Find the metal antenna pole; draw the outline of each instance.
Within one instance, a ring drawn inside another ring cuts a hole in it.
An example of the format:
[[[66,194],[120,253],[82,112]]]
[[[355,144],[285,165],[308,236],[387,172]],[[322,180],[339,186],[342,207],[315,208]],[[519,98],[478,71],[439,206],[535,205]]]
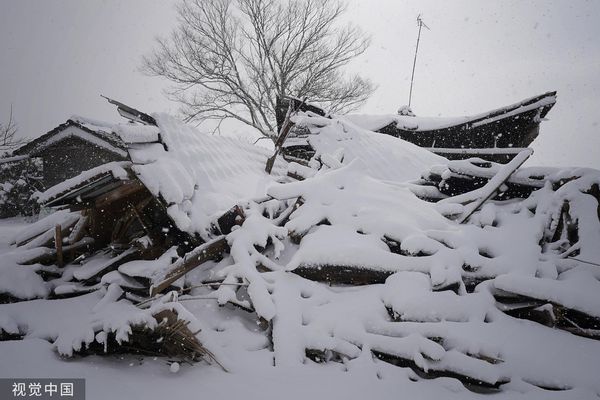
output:
[[[417,18],[417,23],[419,28],[418,31],[418,35],[417,39],[414,59],[412,71],[410,89],[409,94],[409,98],[408,107],[411,107],[412,93],[414,78],[416,64],[420,38],[421,34],[421,30],[423,26],[429,30],[429,27],[425,24],[421,18],[421,17],[420,13]]]

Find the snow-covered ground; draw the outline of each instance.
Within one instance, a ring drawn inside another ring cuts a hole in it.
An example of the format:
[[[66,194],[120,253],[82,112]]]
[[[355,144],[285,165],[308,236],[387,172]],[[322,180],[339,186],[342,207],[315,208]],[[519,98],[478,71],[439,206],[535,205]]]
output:
[[[26,377],[85,378],[87,400],[122,399],[143,400],[176,398],[197,399],[282,399],[299,400],[331,398],[336,399],[396,399],[400,398],[421,399],[481,399],[482,395],[466,391],[458,381],[446,378],[412,381],[416,378],[410,371],[382,363],[378,365],[380,376],[368,365],[360,365],[360,361],[350,366],[350,371],[344,371],[338,366],[305,366],[297,368],[273,367],[263,363],[257,363],[243,371],[226,373],[217,368],[204,365],[184,366],[176,373],[171,373],[166,360],[127,356],[91,357],[66,361],[59,359],[48,342],[37,339],[0,343],[2,358],[0,362],[0,376],[20,378]],[[516,387],[490,397],[496,399],[596,399],[594,392],[580,389],[563,392],[545,391]]]

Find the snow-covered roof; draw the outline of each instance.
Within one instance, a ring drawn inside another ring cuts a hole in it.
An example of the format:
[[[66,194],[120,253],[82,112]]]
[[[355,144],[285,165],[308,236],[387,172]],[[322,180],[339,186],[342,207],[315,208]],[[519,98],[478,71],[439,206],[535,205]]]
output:
[[[127,156],[124,142],[118,136],[113,133],[111,124],[93,120],[77,116],[73,116],[64,123],[56,127],[47,133],[17,149],[13,153],[16,155],[34,155],[48,147],[63,140],[74,137],[78,138],[91,144],[114,153],[124,158]]]
[[[226,210],[241,201],[265,195],[265,183],[285,173],[284,162],[280,158],[276,164],[271,176],[264,171],[267,158],[272,155],[271,151],[251,144],[240,139],[207,134],[200,132],[193,127],[165,114],[154,115],[159,126],[127,124],[115,125],[114,130],[127,145],[127,149],[133,164],[131,168],[150,192],[164,201],[168,213],[178,228],[185,232],[202,234],[207,231],[214,216]]]
[[[85,171],[78,175],[57,184],[51,187],[42,193],[35,195],[39,203],[48,203],[59,199],[64,194],[69,193],[76,189],[100,179],[106,176],[111,176],[117,180],[124,180],[128,179],[128,175],[126,169],[131,163],[127,161],[118,161],[114,162],[110,162]]]
[[[126,180],[130,178],[125,170],[131,170],[148,190],[165,204],[168,214],[179,229],[185,232],[203,234],[207,232],[213,219],[242,200],[265,196],[265,183],[285,173],[285,162],[279,158],[271,175],[264,172],[267,158],[273,155],[271,151],[251,144],[240,139],[206,134],[166,114],[155,115],[158,126],[135,123],[123,123],[113,124],[81,117],[74,117],[67,122],[68,126],[76,125],[84,130],[99,133],[117,142],[124,156],[132,161],[111,163],[99,166],[50,188],[38,196],[38,201],[45,203],[54,201],[73,191],[111,175],[116,180]],[[54,140],[56,133],[45,141]]]
[[[343,164],[347,164],[356,159],[362,160],[363,167],[373,178],[397,182],[404,182],[413,179],[435,164],[445,164],[448,160],[411,143],[388,135],[384,135],[367,130],[343,118],[328,118],[306,114],[302,114],[293,118],[297,125],[306,126],[311,134],[288,139],[285,143],[286,147],[309,145],[316,151],[316,156],[327,155],[335,155]]]
[[[206,134],[165,114],[154,115],[158,126],[129,123],[113,124],[81,117],[73,117],[67,122],[114,139],[125,152],[132,163],[131,168],[151,193],[164,201],[170,216],[181,230],[188,232],[203,232],[216,213],[222,212],[242,200],[264,196],[265,182],[285,173],[285,162],[279,157],[272,175],[267,175],[264,171],[266,161],[272,154],[269,150],[256,146],[237,138]],[[317,152],[317,156],[338,157],[342,164],[347,164],[356,159],[360,159],[367,173],[375,178],[397,182],[403,182],[419,176],[424,171],[437,164],[445,164],[445,159],[408,142],[362,129],[346,120],[301,114],[294,118],[297,124],[308,126],[314,134],[307,138],[291,138],[286,141],[286,146],[310,142]],[[88,180],[95,169],[50,189],[38,198],[42,201],[48,201]],[[97,171],[106,172],[102,166]]]
[[[406,116],[395,114],[373,115],[363,115],[359,114],[342,116],[346,119],[363,128],[374,131],[379,130],[391,124],[395,124],[398,128],[411,131],[428,131],[442,129],[461,124],[470,123],[472,127],[492,122],[528,111],[552,105],[556,102],[556,92],[550,92],[543,95],[529,98],[517,103],[491,111],[470,116],[456,117],[418,117]]]

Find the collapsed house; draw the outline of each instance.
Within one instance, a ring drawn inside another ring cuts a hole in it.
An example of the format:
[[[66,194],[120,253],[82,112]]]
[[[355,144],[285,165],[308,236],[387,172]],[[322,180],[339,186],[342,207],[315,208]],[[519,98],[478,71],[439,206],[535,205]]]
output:
[[[496,110],[470,117],[450,118],[423,118],[412,115],[383,115],[377,116],[351,115],[344,117],[365,129],[401,138],[449,159],[460,159],[478,157],[497,162],[508,162],[531,143],[539,135],[539,125],[556,102],[556,92],[549,92]],[[5,183],[0,188],[0,218],[22,215],[35,215],[40,209],[32,195],[94,167],[113,161],[122,161],[128,159],[126,146],[119,136],[112,132],[110,124],[74,115],[67,121],[40,137],[14,151],[11,158],[0,159],[0,181]],[[307,140],[307,132],[295,128],[286,142],[282,153],[289,161],[298,158],[310,159],[315,152]],[[288,107],[321,116],[327,115],[323,109],[293,98],[277,99],[277,126],[281,130]],[[119,113],[129,120],[144,124],[156,124],[152,117],[122,103],[106,98],[110,102],[118,106]],[[86,157],[75,157],[85,152]]]
[[[600,171],[584,169],[519,168],[532,152],[522,151],[506,166],[482,159],[450,161],[403,140],[369,131],[347,119],[326,117],[308,111],[287,118],[297,131],[309,132],[311,151],[275,159],[271,175],[263,172],[271,152],[231,138],[203,134],[165,115],[146,116],[141,122],[112,125],[111,130],[124,144],[130,160],[106,163],[56,185],[38,196],[41,203],[59,210],[20,232],[0,271],[1,312],[0,331],[3,339],[38,337],[51,340],[62,355],[128,351],[209,360],[229,371],[235,363],[254,368],[265,362],[281,367],[337,363],[347,368],[367,368],[383,380],[393,365],[407,382],[443,377],[459,380],[468,389],[479,392],[516,391],[539,394],[561,389],[582,396],[600,392],[594,373],[600,353],[600,275],[594,263],[600,260]],[[44,317],[30,311],[33,307],[44,309]],[[562,365],[546,361],[558,356]]]

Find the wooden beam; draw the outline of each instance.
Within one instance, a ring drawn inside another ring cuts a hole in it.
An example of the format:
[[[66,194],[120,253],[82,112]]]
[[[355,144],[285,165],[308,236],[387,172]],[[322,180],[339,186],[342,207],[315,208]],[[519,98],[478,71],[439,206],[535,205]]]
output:
[[[275,143],[275,151],[272,157],[268,159],[266,164],[265,171],[270,174],[274,165],[277,156],[281,150],[286,139],[290,131],[294,124],[291,120],[291,116],[296,113],[305,102],[305,99],[302,103],[293,107],[292,102],[290,102],[283,125],[281,129],[278,137]]]
[[[129,242],[132,238],[124,238],[127,231],[133,222],[137,219],[144,230],[145,234],[149,235],[148,229],[147,229],[138,212],[142,210],[153,200],[153,196],[149,196],[136,204],[128,204],[128,208],[119,219],[115,222],[113,230],[111,234],[111,242]]]
[[[226,212],[220,217],[218,218],[217,223],[219,230],[221,234],[229,234],[234,226],[241,226],[245,220],[245,214],[242,208],[238,204]]]
[[[58,224],[55,227],[55,247],[57,260],[57,264],[60,268],[64,266],[63,252],[62,245],[62,231],[61,226],[62,225]]]
[[[42,247],[44,250],[44,252],[33,257],[28,259],[20,260],[17,264],[24,265],[29,265],[39,263],[46,264],[55,262],[57,259],[57,253],[56,249]],[[64,246],[62,247],[63,255],[65,252],[79,250],[91,245],[94,243],[94,239],[90,237],[84,237],[79,241],[71,245]]]
[[[389,271],[373,269],[357,266],[331,265],[300,265],[291,272],[306,279],[321,282],[326,282],[330,284],[359,285],[382,284],[391,275],[396,271]]]
[[[499,189],[510,177],[533,153],[533,149],[528,149],[521,152],[510,162],[502,167],[493,178],[491,178],[487,184],[480,189],[482,196],[469,205],[469,209],[464,216],[460,218],[458,222],[462,224],[467,222],[471,215],[477,211],[486,201],[495,196]]]
[[[139,180],[135,179],[133,180],[123,181],[123,183],[118,187],[104,194],[95,200],[95,208],[101,208],[117,200],[124,198],[145,188],[145,187]]]
[[[152,297],[169,287],[171,284],[184,275],[207,261],[219,259],[223,253],[230,249],[225,236],[220,236],[200,246],[188,253],[181,259],[172,264],[168,268],[164,278],[157,283],[151,285],[150,290],[150,297]]]

